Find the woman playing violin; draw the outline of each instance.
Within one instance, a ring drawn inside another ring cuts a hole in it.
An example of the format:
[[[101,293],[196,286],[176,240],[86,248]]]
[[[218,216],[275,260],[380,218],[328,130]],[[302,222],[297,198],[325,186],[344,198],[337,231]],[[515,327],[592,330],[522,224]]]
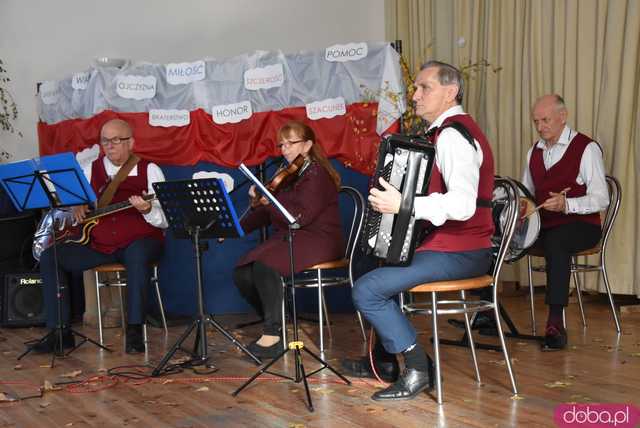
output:
[[[300,228],[295,231],[293,240],[295,271],[299,272],[312,265],[342,257],[344,253],[344,244],[338,206],[338,193],[340,186],[340,176],[331,165],[316,142],[313,130],[302,122],[292,121],[281,127],[277,134],[278,146],[287,162],[291,164],[300,155],[307,162],[295,172],[294,180],[288,180],[276,189],[276,198],[297,220]],[[272,225],[272,234],[267,240],[241,258],[234,271],[234,281],[241,294],[263,319],[263,334],[249,345],[249,350],[260,358],[274,358],[282,350],[281,337],[282,314],[281,309],[283,294],[281,276],[290,276],[290,264],[287,237],[288,224],[282,215],[269,203],[255,205],[242,221],[242,226],[247,233],[267,225]],[[249,196],[256,200],[255,188],[249,188]]]

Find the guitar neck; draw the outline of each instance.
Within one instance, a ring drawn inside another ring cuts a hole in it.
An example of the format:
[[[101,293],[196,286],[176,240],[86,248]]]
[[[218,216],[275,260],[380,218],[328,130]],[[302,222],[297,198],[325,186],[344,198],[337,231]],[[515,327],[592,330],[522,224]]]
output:
[[[127,209],[131,208],[132,204],[127,200],[121,202],[104,207],[96,209],[88,213],[84,220],[86,222],[117,212]],[[146,201],[150,201],[156,199],[155,194],[148,194],[141,197]]]

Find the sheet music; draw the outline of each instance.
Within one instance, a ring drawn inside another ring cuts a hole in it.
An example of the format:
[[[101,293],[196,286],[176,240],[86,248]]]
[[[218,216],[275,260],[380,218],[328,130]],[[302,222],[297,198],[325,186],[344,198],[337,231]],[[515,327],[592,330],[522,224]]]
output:
[[[274,196],[250,170],[242,163],[241,163],[239,167],[240,171],[249,179],[253,182],[262,194],[276,207],[281,212],[288,222],[292,225],[296,223],[296,219],[292,216],[284,206],[280,204],[278,200]]]

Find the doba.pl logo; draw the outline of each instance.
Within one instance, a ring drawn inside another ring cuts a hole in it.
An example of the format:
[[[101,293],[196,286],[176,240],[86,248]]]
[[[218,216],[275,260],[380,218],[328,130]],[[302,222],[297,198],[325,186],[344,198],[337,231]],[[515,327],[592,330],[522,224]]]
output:
[[[611,403],[605,404],[590,403],[588,404],[562,404],[556,407],[554,414],[554,420],[557,426],[564,428],[573,427],[603,427],[632,428],[637,426],[640,419],[640,409],[631,404],[615,404]]]

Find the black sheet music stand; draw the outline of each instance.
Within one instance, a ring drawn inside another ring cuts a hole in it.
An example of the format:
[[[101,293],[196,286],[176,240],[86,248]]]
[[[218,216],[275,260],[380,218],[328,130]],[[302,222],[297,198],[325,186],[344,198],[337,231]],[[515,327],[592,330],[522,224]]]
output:
[[[298,330],[295,295],[295,276],[293,242],[293,230],[300,228],[295,219],[286,209],[273,195],[251,172],[244,164],[240,164],[240,169],[257,187],[279,211],[287,221],[288,225],[288,245],[289,249],[291,281],[288,287],[291,291],[293,331],[293,341],[288,343],[286,348],[277,357],[260,369],[248,380],[236,390],[231,395],[236,396],[262,374],[266,373],[293,381],[297,383],[303,382],[307,400],[307,407],[309,411],[313,412],[314,410],[307,381],[307,378],[324,369],[327,368],[331,371],[348,385],[352,383],[321,358],[309,350],[299,338],[298,334]],[[290,351],[294,352],[295,366],[295,377],[269,371],[270,367],[286,355]],[[302,349],[318,362],[322,364],[320,368],[308,374],[305,373],[302,357]]]
[[[196,273],[197,313],[192,323],[184,332],[153,371],[151,376],[157,376],[172,370],[166,370],[165,366],[175,353],[179,349],[191,355],[193,359],[184,364],[191,366],[203,366],[208,370],[200,373],[209,373],[218,369],[209,361],[206,330],[207,325],[211,325],[259,365],[260,360],[243,346],[235,337],[214,320],[213,315],[205,313],[204,300],[202,265],[201,259],[202,253],[208,249],[207,243],[200,240],[212,238],[236,238],[244,235],[233,206],[222,181],[218,178],[201,179],[160,182],[152,184],[169,223],[170,229],[177,239],[192,239],[196,256]],[[181,346],[195,328],[196,332],[192,353]]]
[[[93,203],[96,199],[96,196],[72,153],[64,153],[0,165],[0,181],[18,210],[46,208],[52,209]],[[62,300],[65,287],[60,283],[57,258],[57,248],[55,236],[55,227],[52,227],[51,236],[56,275],[57,316],[58,322],[57,327],[40,339],[28,345],[27,350],[16,358],[19,360],[30,352],[39,344],[48,341],[50,337],[55,336],[55,342],[51,365],[53,367],[55,357],[68,355],[87,341],[105,350],[111,351],[97,342],[63,324],[62,317]],[[73,336],[81,337],[82,341],[65,354],[63,347],[63,331],[67,327]]]

